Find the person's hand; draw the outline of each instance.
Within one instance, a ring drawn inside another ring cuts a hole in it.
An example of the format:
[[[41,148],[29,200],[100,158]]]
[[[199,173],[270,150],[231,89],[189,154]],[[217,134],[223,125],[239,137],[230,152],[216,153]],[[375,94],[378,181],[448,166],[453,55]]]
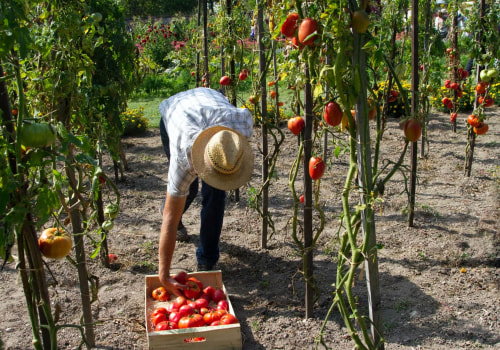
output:
[[[186,288],[188,286],[181,284],[171,277],[169,275],[169,277],[165,279],[160,276],[160,281],[167,290],[172,294],[176,296],[183,296],[182,290]]]

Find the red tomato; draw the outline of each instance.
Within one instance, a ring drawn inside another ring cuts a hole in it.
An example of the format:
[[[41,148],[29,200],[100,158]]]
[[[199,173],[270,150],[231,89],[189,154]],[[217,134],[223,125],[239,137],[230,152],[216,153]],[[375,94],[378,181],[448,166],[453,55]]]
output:
[[[190,305],[187,304],[182,306],[179,309],[179,314],[183,317],[194,314],[195,313],[195,309]]]
[[[295,48],[299,48],[299,50],[302,50],[304,47],[304,45],[299,42],[298,38],[294,36],[292,39],[292,46]],[[293,87],[290,88],[293,89]]]
[[[109,263],[113,263],[117,261],[118,259],[118,258],[115,254],[109,253],[111,254],[108,254]]]
[[[179,296],[175,298],[170,305],[174,306],[173,307],[173,308],[180,309],[181,306],[186,304],[186,298],[182,296]]]
[[[260,99],[260,97],[256,95],[251,95],[249,98],[249,102],[252,104],[256,104]]]
[[[221,325],[225,325],[239,323],[238,319],[233,315],[228,313],[224,315],[220,318],[220,321]]]
[[[189,328],[205,326],[205,323],[202,315],[198,314],[193,314],[188,316],[182,317],[179,321],[178,325],[179,329]]]
[[[217,304],[217,309],[220,310],[227,310],[225,311],[229,310],[229,302],[228,304],[227,300],[220,300]]]
[[[169,313],[169,318],[168,318],[170,322],[177,323],[178,325],[178,323],[182,316],[181,316],[180,312],[174,312],[176,311]]]
[[[297,117],[290,118],[287,123],[287,125],[289,129],[294,135],[299,135],[302,130],[305,124],[305,122],[303,118],[299,116],[295,116]]]
[[[199,309],[199,314],[204,315],[210,311],[208,308],[203,307]]]
[[[191,280],[191,278],[187,278],[189,279],[185,282],[188,287],[183,290],[183,292],[186,298],[190,299],[194,299],[198,298],[201,293],[201,289],[199,285],[196,281]]]
[[[222,300],[226,300],[226,295],[222,289],[216,289],[213,294],[213,296],[212,298],[215,303],[217,303]]]
[[[420,138],[422,131],[422,127],[421,123],[417,120],[413,119],[409,119],[404,125],[404,133],[407,140],[411,142],[415,142]]]
[[[448,79],[445,81],[444,87],[445,85],[445,88],[450,88],[451,81]]]
[[[275,81],[270,81],[266,84],[270,87],[271,87],[275,85]]]
[[[270,95],[272,99],[276,98],[276,91],[272,90],[270,93]]]
[[[478,126],[473,128],[473,130],[477,135],[481,135],[486,133],[488,130],[489,129],[488,124],[484,123],[480,123]]]
[[[488,85],[489,84],[481,80],[476,86],[476,90],[478,94],[484,94]]]
[[[202,291],[204,287],[202,282],[195,277],[190,277],[189,276],[188,281],[192,281],[195,282],[198,286],[200,290],[200,292]]]
[[[248,76],[247,70],[245,69],[241,71],[239,75],[239,80],[242,81],[246,80]]]
[[[280,107],[281,107],[285,104],[283,102],[279,102],[278,105]]]
[[[229,77],[227,76],[222,76],[220,80],[220,85],[221,85],[225,86],[230,85],[231,81]]]
[[[312,180],[316,180],[321,178],[323,175],[326,167],[324,162],[321,157],[311,157],[309,161],[309,174]]]
[[[484,102],[484,107],[490,107],[494,105],[494,101],[490,96],[482,97],[484,96],[479,96],[478,99],[479,104],[483,104]]]
[[[152,295],[153,299],[164,302],[165,301],[169,300],[170,296],[166,289],[162,286],[161,286],[157,288],[156,288],[152,291]]]
[[[162,321],[155,326],[155,331],[161,331],[166,330],[177,329],[178,327],[177,323],[166,321]]]
[[[212,326],[220,326],[221,324],[220,320],[216,320],[218,321],[214,321],[208,325]]]
[[[472,114],[468,116],[467,122],[473,127],[479,127],[481,123],[481,120],[476,115]]]
[[[227,311],[225,310],[213,310],[206,313],[203,315],[204,323],[209,325],[216,321],[220,320],[221,317],[227,313]]]
[[[159,314],[155,314],[151,315],[151,320],[153,325],[155,326],[162,322],[166,322],[168,318],[166,313],[157,313]]]
[[[299,18],[298,14],[296,13],[292,13],[287,16],[287,17],[280,30],[283,35],[288,38],[294,37],[295,35],[295,31],[297,30],[298,26],[297,22]]]
[[[304,195],[301,195],[299,199],[301,203],[304,203]]]
[[[199,298],[195,300],[196,309],[200,310],[202,308],[208,308],[209,302],[207,299],[203,298]]]
[[[326,123],[332,126],[336,126],[340,124],[342,119],[343,114],[342,110],[340,106],[337,102],[331,101],[333,102],[328,102],[325,106],[323,116]]]
[[[212,286],[208,286],[203,289],[203,293],[207,295],[210,298],[209,301],[212,299],[213,295],[213,294],[215,290]]]
[[[308,17],[308,18],[303,19],[299,26],[298,39],[301,44],[310,46],[314,45],[314,42],[318,36],[317,34],[318,28],[318,24],[317,20]]]
[[[38,245],[41,252],[45,257],[53,259],[60,259],[65,257],[69,254],[72,247],[72,240],[70,235],[60,228],[46,228],[42,233],[38,241]]]
[[[453,122],[455,121],[457,117],[457,113],[453,112],[455,113],[451,113],[450,116],[450,121]]]
[[[166,308],[162,307],[157,307],[159,308],[155,308],[151,314],[151,317],[161,314],[169,315],[168,314],[168,310],[167,312]]]
[[[173,277],[177,282],[181,284],[185,284],[187,280],[188,276],[188,275],[186,271],[180,271],[174,276]]]

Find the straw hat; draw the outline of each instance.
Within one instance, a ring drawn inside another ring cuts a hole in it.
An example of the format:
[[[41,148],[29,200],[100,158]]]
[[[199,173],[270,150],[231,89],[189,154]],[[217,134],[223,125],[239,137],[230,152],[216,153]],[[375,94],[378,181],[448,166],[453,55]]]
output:
[[[223,190],[233,190],[238,188],[245,184],[250,178],[253,172],[254,156],[251,147],[246,138],[234,130],[223,126],[216,126],[207,129],[201,132],[194,142],[191,150],[193,165],[196,172],[202,180],[213,187]]]

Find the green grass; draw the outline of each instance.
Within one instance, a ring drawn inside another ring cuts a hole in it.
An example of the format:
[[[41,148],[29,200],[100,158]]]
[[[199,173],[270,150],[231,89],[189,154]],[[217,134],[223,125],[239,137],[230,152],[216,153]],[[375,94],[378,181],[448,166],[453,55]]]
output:
[[[128,102],[128,108],[131,109],[142,107],[144,108],[144,115],[149,121],[149,128],[153,129],[159,127],[160,116],[159,109],[159,104],[166,98],[160,97],[153,97],[149,98],[137,98],[132,100]]]
[[[167,92],[164,96],[159,97],[155,96],[148,97],[143,95],[134,97],[128,101],[128,109],[139,109],[140,107],[144,108],[144,115],[149,121],[148,127],[151,129],[158,128],[160,119],[159,109],[159,104],[166,98],[170,97]],[[279,108],[283,109],[285,115],[289,117],[295,115],[295,112],[290,109],[290,101],[293,97],[293,91],[285,88],[280,83],[280,100],[286,105]],[[248,90],[238,91],[239,96],[245,99],[252,93]],[[268,95],[268,103],[272,102]],[[246,86],[246,88],[250,88],[250,86]],[[268,88],[270,91],[272,88]]]

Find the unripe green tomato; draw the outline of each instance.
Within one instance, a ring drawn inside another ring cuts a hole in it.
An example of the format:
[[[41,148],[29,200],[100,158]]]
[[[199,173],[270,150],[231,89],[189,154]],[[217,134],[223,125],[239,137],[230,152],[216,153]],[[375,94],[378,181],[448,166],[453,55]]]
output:
[[[116,204],[111,203],[113,204],[108,204],[104,209],[104,214],[110,218],[112,219],[116,218],[120,210],[119,206]]]
[[[49,146],[55,142],[56,136],[53,128],[50,124],[46,123],[24,123],[21,128],[20,135],[20,139],[22,144],[26,147],[37,148],[41,148]]]
[[[489,82],[491,79],[487,74],[487,70],[482,70],[480,73],[480,80],[485,82]]]
[[[486,76],[491,80],[495,79],[499,74],[498,70],[495,68],[490,68],[486,70]]]
[[[106,231],[109,231],[113,229],[114,225],[114,224],[113,220],[105,220],[102,224],[102,229]]]
[[[102,21],[103,16],[102,15],[102,14],[98,12],[94,12],[96,13],[91,14],[91,18],[96,22],[98,22]]]

